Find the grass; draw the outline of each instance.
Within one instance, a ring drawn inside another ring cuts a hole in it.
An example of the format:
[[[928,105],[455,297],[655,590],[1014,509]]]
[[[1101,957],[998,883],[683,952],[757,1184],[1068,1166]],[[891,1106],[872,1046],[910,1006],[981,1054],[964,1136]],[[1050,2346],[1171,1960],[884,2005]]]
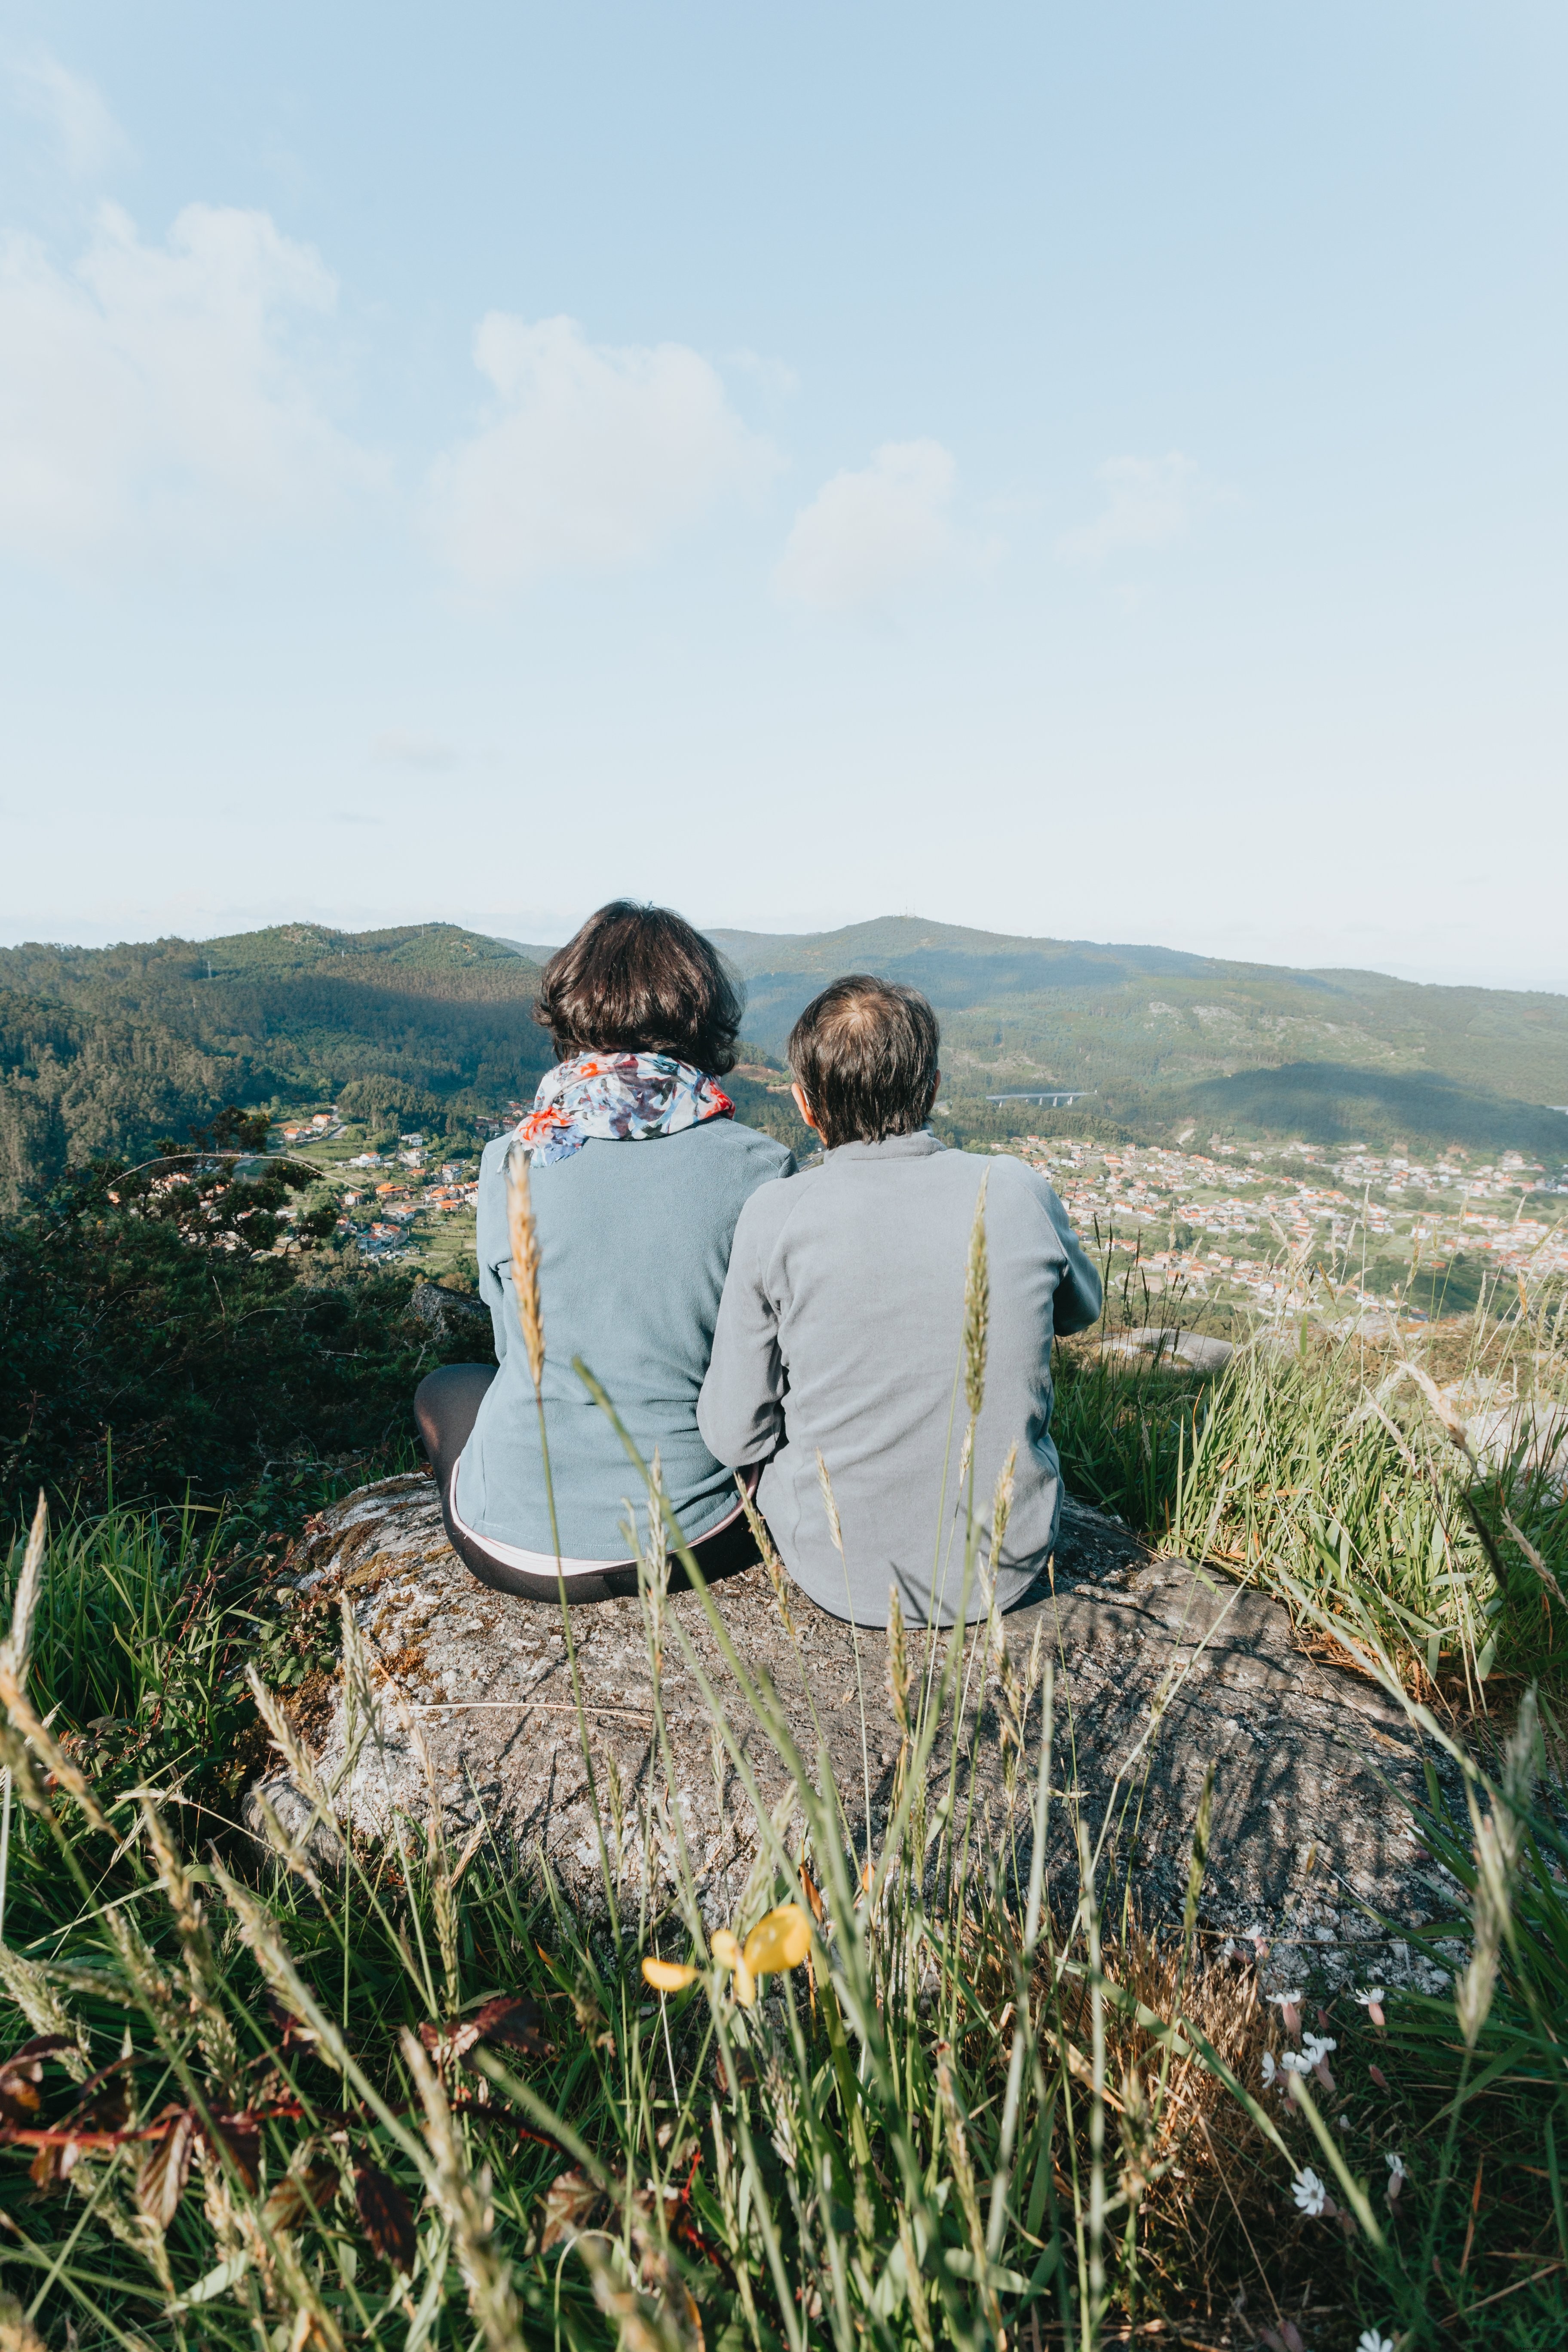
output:
[[[1059,1348],[1056,1433],[1068,1489],[1120,1517],[1152,1542],[1216,1563],[1284,1598],[1312,1643],[1353,1657],[1370,1624],[1412,1696],[1440,1701],[1451,1720],[1490,1717],[1500,1689],[1505,1711],[1530,1680],[1557,1689],[1568,1673],[1568,1292],[1553,1284],[1531,1300],[1510,1290],[1501,1316],[1495,1293],[1467,1318],[1367,1335],[1352,1327],[1305,1322],[1258,1327],[1217,1378],[1102,1349],[1100,1329]],[[1180,1309],[1139,1317],[1131,1301],[1123,1321],[1180,1320]]]
[[[193,1515],[104,1514],[10,1561],[11,1633],[0,1653],[7,1846],[0,1979],[16,2017],[0,2078],[0,2239],[5,2346],[628,2346],[632,2352],[1181,2343],[1273,2347],[1559,2344],[1568,2272],[1562,1985],[1568,1980],[1568,1846],[1537,1786],[1555,1724],[1531,1697],[1490,1726],[1479,1703],[1552,1664],[1562,1631],[1516,1538],[1555,1561],[1560,1531],[1547,1486],[1520,1461],[1475,1475],[1391,1353],[1243,1351],[1217,1382],[1079,1350],[1063,1364],[1060,1434],[1069,1476],[1138,1525],[1198,1544],[1287,1593],[1305,1638],[1351,1645],[1465,1769],[1468,1810],[1446,1810],[1434,1780],[1424,1838],[1453,1884],[1453,1916],[1412,1933],[1455,1978],[1453,1995],[1271,2003],[1252,1947],[1219,1956],[1196,1935],[1208,1828],[1199,1812],[1184,1918],[1111,1935],[1099,1906],[1106,1863],[1071,1780],[1071,1691],[1043,1657],[1020,1673],[990,1625],[891,1645],[897,1801],[869,1844],[826,1758],[797,1751],[764,1683],[730,1656],[745,1709],[791,1771],[793,1808],[772,1820],[757,1801],[738,1722],[714,1717],[760,1821],[759,1862],[730,1921],[705,1918],[686,1853],[668,1907],[622,1906],[614,1869],[596,1924],[489,1838],[453,1853],[436,1803],[376,1845],[351,1837],[273,1692],[303,1670],[302,1640],[258,1601],[260,1553],[228,1549]],[[278,1833],[264,1854],[235,1825],[236,1757],[262,1738],[256,1710],[311,1801],[333,1863]],[[935,1786],[929,1761],[979,1680],[1009,1726],[1009,1835],[981,1844],[959,1753]],[[1555,1339],[1489,1325],[1428,1374],[1440,1399],[1504,1361],[1553,1394]],[[654,1690],[682,1622],[663,1606],[674,1528],[652,1486],[641,1603]],[[375,1748],[382,1718],[351,1613],[340,1634],[357,1753]],[[1044,1872],[1047,1820],[1067,1815],[1080,1858],[1070,1885]],[[729,1958],[781,1911],[757,1998]],[[658,1733],[640,1828],[656,1796],[679,1823],[668,1748]],[[1483,1740],[1479,1761],[1454,1727],[1468,1670]],[[1428,1619],[1452,1640],[1428,1674]],[[973,1496],[968,1575],[984,1573]]]

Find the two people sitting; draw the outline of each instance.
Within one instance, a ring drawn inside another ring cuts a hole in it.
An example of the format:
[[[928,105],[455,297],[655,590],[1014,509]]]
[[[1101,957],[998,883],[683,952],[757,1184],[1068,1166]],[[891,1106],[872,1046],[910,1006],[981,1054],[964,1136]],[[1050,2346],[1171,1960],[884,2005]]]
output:
[[[973,1438],[973,1491],[984,1510],[1015,1446],[1011,1512],[990,1575],[1002,1608],[1024,1597],[1056,1543],[1060,1479],[1051,1433],[1051,1343],[1098,1317],[1101,1286],[1049,1184],[1019,1160],[946,1149],[927,1125],[939,1086],[937,1020],[919,992],[861,975],[837,980],[805,1007],[788,1041],[795,1101],[824,1151],[802,1171],[785,1145],[740,1124],[720,1082],[733,1066],[742,1006],[710,943],[670,911],[614,902],[546,963],[537,1013],[561,1056],[516,1132],[486,1147],[478,1195],[480,1289],[492,1313],[497,1364],[444,1367],[420,1384],[415,1409],[454,1547],[480,1582],[527,1597],[588,1601],[637,1591],[626,1520],[636,1475],[618,1433],[572,1367],[580,1358],[602,1386],[645,1463],[658,1455],[666,1495],[708,1581],[757,1558],[739,1486],[750,1491],[790,1577],[826,1612],[869,1626],[887,1623],[891,1590],[914,1622],[952,1623],[961,1610],[970,1481],[959,1459],[967,1417],[962,1364],[966,1265],[982,1182],[990,1303],[983,1402]],[[515,1140],[527,1148],[545,1348],[541,1391],[550,1471],[513,1288],[505,1160]],[[966,1596],[971,1618],[987,1607],[976,1582]]]

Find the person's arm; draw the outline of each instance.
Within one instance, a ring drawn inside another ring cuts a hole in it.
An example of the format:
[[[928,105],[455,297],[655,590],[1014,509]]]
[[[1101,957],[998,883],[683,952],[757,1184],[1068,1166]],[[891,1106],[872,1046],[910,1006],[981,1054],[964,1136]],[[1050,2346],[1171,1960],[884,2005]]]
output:
[[[739,1219],[720,1307],[710,1365],[697,1402],[699,1432],[716,1460],[734,1468],[767,1460],[776,1449],[784,1426],[783,1398],[788,1382],[778,1347],[776,1314],[763,1277],[773,1222],[749,1214],[757,1196],[753,1195]]]
[[[1041,1186],[1048,1213],[1067,1261],[1054,1297],[1054,1328],[1057,1338],[1067,1337],[1091,1325],[1101,1313],[1103,1296],[1100,1277],[1072,1229],[1066,1208],[1051,1186],[1042,1180]]]
[[[476,1212],[476,1244],[480,1297],[490,1312],[495,1352],[498,1363],[504,1360],[514,1313],[499,1271],[500,1262],[510,1258],[505,1202],[504,1155],[499,1152],[492,1159],[488,1152],[482,1159]]]

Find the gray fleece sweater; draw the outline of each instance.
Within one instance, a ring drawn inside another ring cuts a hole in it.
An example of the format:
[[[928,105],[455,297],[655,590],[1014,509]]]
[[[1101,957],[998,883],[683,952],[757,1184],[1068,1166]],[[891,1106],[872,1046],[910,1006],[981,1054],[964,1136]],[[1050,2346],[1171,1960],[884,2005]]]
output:
[[[957,1476],[965,1421],[962,1353],[966,1256],[980,1182],[985,1177],[991,1320],[983,1406],[975,1439],[973,1491],[978,1518],[989,1527],[992,1492],[1010,1445],[1018,1441],[1014,1497],[995,1579],[1003,1607],[1023,1597],[1054,1546],[1059,1508],[1058,1461],[1050,1433],[1052,1339],[1088,1326],[1100,1310],[1101,1286],[1050,1185],[1017,1159],[947,1150],[929,1130],[873,1144],[850,1143],[827,1153],[819,1166],[753,1191],[740,1213],[697,1419],[703,1440],[718,1460],[737,1466],[766,1461],[758,1499],[789,1573],[825,1611],[870,1626],[886,1624],[892,1585],[909,1619],[952,1622],[962,1602],[968,1492]],[[819,1450],[830,1476],[844,1539],[839,1558],[818,1481]],[[984,1613],[976,1579],[965,1613]]]

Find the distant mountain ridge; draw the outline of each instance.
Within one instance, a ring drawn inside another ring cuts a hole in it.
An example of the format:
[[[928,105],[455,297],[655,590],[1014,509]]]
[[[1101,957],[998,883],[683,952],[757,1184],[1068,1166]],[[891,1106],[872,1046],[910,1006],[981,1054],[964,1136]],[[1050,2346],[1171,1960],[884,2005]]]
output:
[[[1237,963],[1160,947],[1005,935],[897,915],[814,935],[773,935],[718,927],[710,934],[748,987],[745,1036],[777,1055],[803,1004],[837,973],[865,969],[922,988],[941,1017],[948,1131],[963,1141],[1091,1120],[1141,1135],[1171,1136],[1189,1126],[1244,1134],[1514,1148],[1557,1166],[1567,1157],[1568,1055],[1568,995],[1420,985],[1370,972]],[[458,1122],[530,1093],[551,1052],[530,1011],[548,948],[431,923],[356,933],[301,922],[204,942],[173,939],[92,950],[34,943],[0,950],[0,1207],[94,1151],[133,1150],[209,1116],[224,1101],[331,1099],[353,1087],[363,1112]],[[759,1078],[735,1080],[742,1115],[775,1124],[785,1117]],[[987,1099],[1055,1090],[1086,1097],[1071,1112]]]
[[[1220,960],[1166,948],[997,934],[907,916],[881,918],[826,933],[783,936],[714,928],[709,934],[748,983],[747,1033],[776,1053],[805,1001],[837,972],[862,969],[921,988],[942,1017],[946,1085],[971,1099],[1048,1087],[1086,1090],[1105,1117],[1141,1131],[1160,1131],[1189,1118],[1257,1134],[1297,1132],[1327,1142],[1370,1135],[1530,1150],[1560,1162],[1568,1153],[1568,1118],[1549,1106],[1568,1100],[1568,995],[1411,983],[1373,971],[1300,969]]]

